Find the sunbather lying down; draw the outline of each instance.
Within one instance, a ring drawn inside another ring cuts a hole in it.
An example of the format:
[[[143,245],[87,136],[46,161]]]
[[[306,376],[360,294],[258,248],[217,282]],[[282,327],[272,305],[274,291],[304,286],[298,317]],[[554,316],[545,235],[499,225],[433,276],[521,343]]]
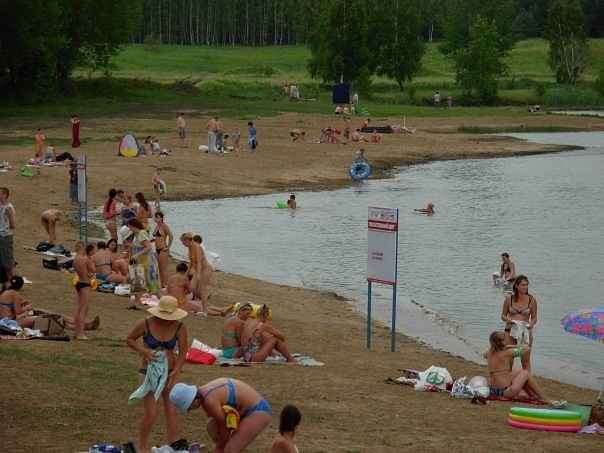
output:
[[[33,306],[24,299],[18,292],[22,289],[24,282],[23,278],[19,276],[13,276],[10,281],[10,287],[0,295],[0,319],[5,318],[18,321],[17,322],[21,328],[32,328],[38,316],[45,314],[56,314],[52,312],[40,309],[34,310]],[[97,316],[94,320],[85,322],[85,330],[97,330],[100,324],[100,318]],[[75,330],[75,323],[72,317],[60,316],[66,327],[71,330]]]

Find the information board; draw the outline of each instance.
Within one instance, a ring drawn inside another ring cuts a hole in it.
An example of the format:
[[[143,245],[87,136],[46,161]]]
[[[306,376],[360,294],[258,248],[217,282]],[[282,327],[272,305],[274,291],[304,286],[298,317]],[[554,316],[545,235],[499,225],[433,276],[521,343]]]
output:
[[[368,207],[368,250],[367,273],[367,281],[385,284],[396,285],[397,281],[398,221],[398,209],[392,208]]]

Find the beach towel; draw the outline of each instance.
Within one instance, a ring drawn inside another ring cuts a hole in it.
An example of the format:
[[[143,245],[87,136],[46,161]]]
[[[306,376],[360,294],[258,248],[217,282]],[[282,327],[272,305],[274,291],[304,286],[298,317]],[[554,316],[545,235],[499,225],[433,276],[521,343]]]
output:
[[[150,363],[147,366],[144,382],[130,396],[128,400],[128,404],[133,404],[142,399],[150,392],[152,392],[156,401],[158,401],[165,387],[169,373],[167,356],[164,351],[157,351],[155,354],[155,359]]]
[[[285,365],[289,364],[285,359],[285,358],[279,355],[280,356],[270,356],[263,362],[246,362],[242,359],[228,359],[221,356],[218,358],[217,363],[221,366],[246,366],[263,364],[270,365]],[[298,365],[308,367],[317,367],[324,366],[323,362],[318,361],[312,357],[297,353],[293,353],[292,355],[295,359]]]

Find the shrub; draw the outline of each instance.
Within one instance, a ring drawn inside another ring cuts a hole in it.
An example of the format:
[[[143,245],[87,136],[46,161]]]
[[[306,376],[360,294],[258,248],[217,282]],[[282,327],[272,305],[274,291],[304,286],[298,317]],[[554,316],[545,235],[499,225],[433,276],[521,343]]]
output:
[[[160,43],[159,39],[152,34],[148,34],[144,39],[143,44],[143,49],[148,52],[159,52],[160,48]]]
[[[597,92],[602,96],[604,96],[604,64],[600,69],[598,76],[595,81],[594,87]]]

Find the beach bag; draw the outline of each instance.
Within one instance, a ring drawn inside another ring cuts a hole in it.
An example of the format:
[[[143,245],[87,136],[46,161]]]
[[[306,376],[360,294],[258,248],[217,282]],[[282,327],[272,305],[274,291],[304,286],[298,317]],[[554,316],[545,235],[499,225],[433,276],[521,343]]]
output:
[[[55,314],[41,314],[36,316],[34,320],[33,329],[38,330],[45,336],[63,336],[65,333],[65,323],[61,315]]]
[[[33,177],[34,175],[34,171],[30,167],[24,166],[20,168],[19,174],[22,176],[29,177]]]
[[[42,260],[42,264],[45,269],[54,270],[59,270],[60,268],[57,257],[44,257]]]
[[[146,286],[145,271],[144,266],[140,264],[129,265],[129,279],[131,287],[131,291],[139,291],[146,290]]]
[[[53,247],[53,244],[48,243],[50,242],[43,241],[39,243],[38,243],[36,247],[35,248],[36,251],[41,252],[45,252],[49,250]]]
[[[186,355],[186,361],[190,363],[197,364],[212,365],[216,361],[216,357],[212,354],[208,352],[197,349],[189,349]]]

